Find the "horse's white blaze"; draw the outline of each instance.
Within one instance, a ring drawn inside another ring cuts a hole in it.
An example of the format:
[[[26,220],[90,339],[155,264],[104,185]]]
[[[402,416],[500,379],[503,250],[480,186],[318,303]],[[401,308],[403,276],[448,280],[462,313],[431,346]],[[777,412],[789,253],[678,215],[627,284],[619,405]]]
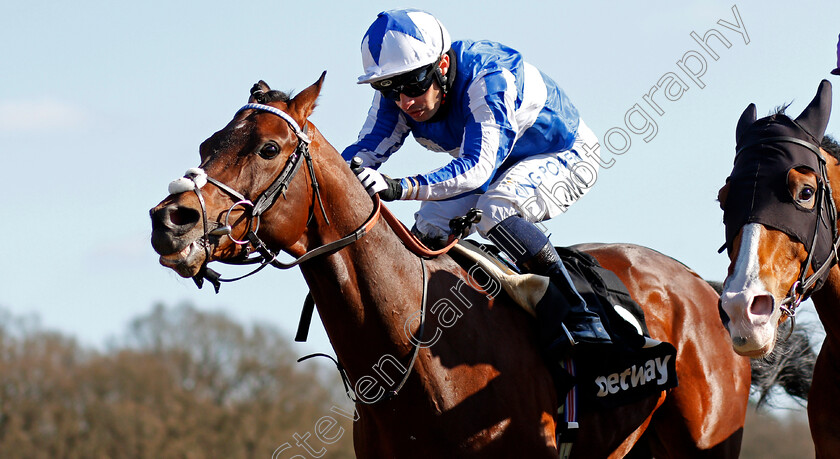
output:
[[[741,234],[741,243],[731,275],[726,279],[721,297],[721,305],[730,318],[730,331],[736,351],[746,354],[769,350],[775,339],[776,327],[780,312],[776,300],[768,290],[760,275],[761,266],[758,254],[761,239],[764,229],[762,225],[755,223],[744,225]],[[761,301],[771,303],[769,309],[752,307],[758,297],[762,297]]]
[[[758,250],[762,227],[756,223],[751,223],[744,226],[741,233],[741,244],[735,261],[735,265],[732,273],[726,280],[724,287],[724,294],[731,292],[741,292],[751,289],[765,290],[762,282],[759,276],[760,266],[758,258]]]

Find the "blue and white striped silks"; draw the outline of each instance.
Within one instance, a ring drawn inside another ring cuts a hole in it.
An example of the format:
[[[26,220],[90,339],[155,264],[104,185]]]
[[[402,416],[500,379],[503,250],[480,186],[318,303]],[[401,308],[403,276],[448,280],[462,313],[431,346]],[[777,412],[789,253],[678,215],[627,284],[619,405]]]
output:
[[[579,121],[578,111],[560,87],[536,68],[524,61],[520,53],[503,45],[487,41],[456,41],[452,45],[457,65],[456,80],[448,95],[448,114],[443,119],[432,122],[416,122],[402,113],[395,102],[385,99],[376,91],[372,105],[357,141],[345,149],[342,156],[349,161],[354,155],[362,158],[365,166],[376,168],[398,150],[410,132],[421,145],[431,150],[450,153],[455,159],[441,168],[427,173],[404,178],[402,184],[407,193],[405,199],[428,200],[442,200],[485,191],[495,178],[518,161],[534,155],[568,150],[573,145]]]

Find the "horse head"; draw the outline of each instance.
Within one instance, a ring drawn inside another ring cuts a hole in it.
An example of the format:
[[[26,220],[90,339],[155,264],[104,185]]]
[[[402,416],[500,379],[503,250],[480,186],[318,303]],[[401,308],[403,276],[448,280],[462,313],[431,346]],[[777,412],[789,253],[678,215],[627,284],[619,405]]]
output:
[[[741,116],[736,129],[736,155],[732,172],[718,196],[724,215],[726,242],[730,263],[721,298],[721,306],[731,320],[729,327],[734,349],[740,354],[752,357],[761,357],[771,352],[776,342],[779,325],[794,315],[797,306],[824,283],[836,256],[835,242],[837,238],[836,211],[839,196],[832,192],[831,183],[840,184],[836,168],[827,166],[827,161],[834,161],[821,146],[831,110],[831,84],[823,79],[814,99],[795,120],[778,113],[756,120],[756,107],[751,103]]]
[[[307,229],[315,220],[326,218],[321,204],[319,213],[313,212],[320,204],[315,170],[310,150],[333,150],[330,159],[340,163],[340,157],[307,120],[313,110],[324,79],[323,73],[318,81],[292,98],[261,81],[252,88],[248,103],[237,112],[229,123],[202,143],[200,147],[200,167],[189,170],[186,175],[170,184],[170,195],[150,211],[152,222],[152,246],[159,255],[161,264],[174,270],[183,277],[194,277],[199,284],[209,261],[245,261],[250,252],[270,247],[298,256],[306,251]]]

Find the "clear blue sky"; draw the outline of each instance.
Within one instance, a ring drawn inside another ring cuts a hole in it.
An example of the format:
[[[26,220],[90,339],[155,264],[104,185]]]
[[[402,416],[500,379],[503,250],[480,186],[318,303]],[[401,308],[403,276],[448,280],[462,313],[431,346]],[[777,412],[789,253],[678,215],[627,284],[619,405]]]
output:
[[[405,5],[385,2],[171,1],[121,2],[94,1],[52,2],[5,2],[0,8],[0,186],[4,198],[0,274],[0,305],[17,315],[38,314],[45,326],[75,335],[84,343],[102,345],[122,331],[129,320],[159,302],[174,305],[188,301],[205,310],[224,310],[239,321],[273,323],[292,335],[306,288],[298,271],[267,271],[236,284],[225,284],[218,296],[160,266],[149,242],[148,210],[166,195],[167,183],[198,163],[197,145],[225,124],[247,98],[249,87],[261,78],[277,89],[300,91],[327,69],[327,78],[313,121],[338,149],[353,141],[366,113],[373,90],[354,84],[361,71],[359,42],[378,11]],[[812,97],[821,78],[840,84],[840,77],[831,76],[840,24],[840,2],[745,2],[736,4],[750,41],[717,22],[736,23],[731,2],[518,2],[426,0],[421,6],[439,17],[454,38],[491,39],[513,46],[565,88],[589,125],[600,135],[617,126],[626,130],[625,114],[638,103],[658,126],[649,142],[631,132],[631,148],[621,156],[603,153],[614,165],[601,171],[595,188],[567,213],[549,223],[552,239],[558,246],[582,242],[631,242],[649,246],[683,261],[708,279],[723,279],[728,260],[715,252],[723,241],[722,215],[714,199],[732,165],[735,121],[751,101],[763,115],[782,103],[793,102],[789,113],[798,114]],[[410,142],[383,169],[393,175],[422,172],[445,160]],[[664,113],[657,115],[643,97],[670,71],[690,87],[676,102],[654,95]],[[707,62],[701,88],[676,64],[690,51],[699,52]],[[728,49],[713,37],[709,42],[720,58],[713,60],[689,35],[693,31],[702,36],[713,27],[732,44]],[[296,348],[301,353],[330,350],[319,323],[309,344]],[[393,206],[407,223],[418,203],[398,203]],[[828,130],[840,136],[840,124],[835,116]]]

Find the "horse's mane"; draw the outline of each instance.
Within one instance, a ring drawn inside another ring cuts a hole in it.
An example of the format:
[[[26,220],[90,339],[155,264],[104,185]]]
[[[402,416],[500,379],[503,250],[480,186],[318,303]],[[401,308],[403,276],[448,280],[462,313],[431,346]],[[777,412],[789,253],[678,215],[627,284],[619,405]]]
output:
[[[831,136],[825,135],[821,143],[821,148],[827,152],[837,160],[840,165],[840,144]]]
[[[250,91],[251,95],[257,103],[263,104],[271,102],[280,101],[287,103],[292,99],[288,93],[271,89],[266,92],[260,84],[261,82],[267,89],[268,87],[264,82],[260,81],[253,86]]]
[[[785,115],[786,117],[786,110],[792,103],[793,102],[789,102],[775,107],[773,111],[773,112],[770,113],[769,118],[771,120],[775,120],[778,116],[779,115]]]

